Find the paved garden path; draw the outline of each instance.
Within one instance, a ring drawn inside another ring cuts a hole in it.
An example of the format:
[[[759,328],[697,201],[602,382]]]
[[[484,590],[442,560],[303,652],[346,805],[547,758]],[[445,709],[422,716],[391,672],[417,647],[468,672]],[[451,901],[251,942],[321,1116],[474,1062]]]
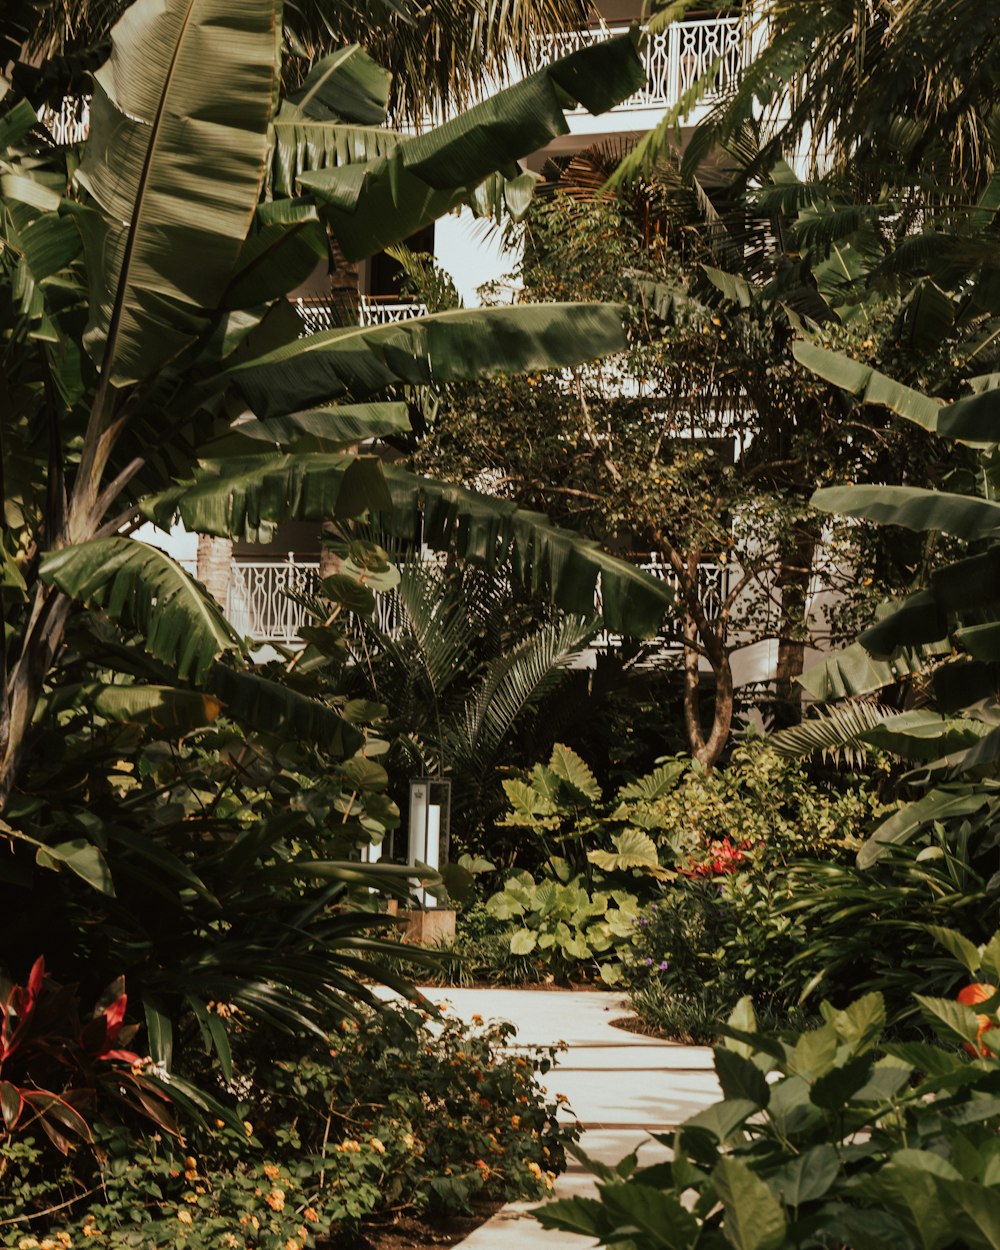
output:
[[[563,1040],[570,1047],[544,1081],[550,1095],[564,1093],[585,1131],[580,1145],[590,1156],[612,1164],[640,1145],[640,1162],[649,1163],[665,1155],[664,1148],[648,1139],[648,1132],[669,1130],[721,1096],[712,1068],[710,1048],[682,1045],[649,1039],[612,1026],[611,1021],[630,1013],[620,993],[434,988],[423,991],[436,1002],[446,1002],[466,1021],[474,1014],[511,1021],[518,1028],[512,1046],[549,1045]],[[509,1204],[467,1238],[455,1250],[578,1250],[594,1244],[589,1238],[543,1230],[529,1215],[534,1203]],[[594,1193],[592,1176],[575,1159],[556,1185],[556,1197]]]

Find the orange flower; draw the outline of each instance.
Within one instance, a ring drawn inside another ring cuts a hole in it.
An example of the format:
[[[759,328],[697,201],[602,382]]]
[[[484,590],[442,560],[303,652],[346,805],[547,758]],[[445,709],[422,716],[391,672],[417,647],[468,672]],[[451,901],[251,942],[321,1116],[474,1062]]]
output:
[[[960,1004],[971,1006],[987,1001],[997,993],[996,987],[987,983],[973,983],[961,989],[956,998]],[[977,1014],[978,1027],[975,1046],[969,1043],[964,1043],[964,1047],[968,1053],[977,1056],[981,1055],[995,1058],[994,1053],[987,1047],[981,1044],[981,1038],[985,1032],[997,1027],[997,1022],[991,1015]]]
[[[318,1214],[315,1209],[311,1207],[308,1207],[304,1210],[303,1215],[304,1219],[308,1222],[318,1222]]]

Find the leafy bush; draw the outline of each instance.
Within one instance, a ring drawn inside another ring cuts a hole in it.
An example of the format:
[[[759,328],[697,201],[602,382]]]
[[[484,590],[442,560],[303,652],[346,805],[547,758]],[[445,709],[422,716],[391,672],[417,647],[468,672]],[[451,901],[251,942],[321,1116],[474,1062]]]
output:
[[[573,1198],[545,1205],[535,1215],[545,1227],[563,1229],[636,1250],[662,1250],[666,1247],[762,1250],[821,1246],[868,1250],[890,1245],[899,1250],[990,1250],[997,1245],[1000,1211],[996,1166],[1000,1141],[1000,1064],[988,1057],[970,1061],[954,1048],[955,1039],[974,1046],[979,1026],[973,1009],[946,999],[918,998],[922,1010],[951,1044],[879,1044],[887,1018],[881,996],[874,992],[837,1011],[825,1003],[820,1027],[786,1038],[760,1033],[748,999],[742,1000],[725,1030],[726,1042],[715,1050],[715,1067],[725,1098],[658,1140],[672,1148],[671,1161],[638,1171],[634,1153],[613,1169],[590,1163],[602,1182],[600,1199]],[[996,981],[996,946],[987,962]],[[997,1044],[1000,1033],[994,1029],[983,1040]]]
[[[505,1053],[511,1026],[479,1021],[470,1029],[446,1013],[440,1020],[406,1006],[366,1016],[360,1024],[345,1021],[329,1047],[273,1059],[281,1044],[237,1055],[243,1090],[253,1093],[240,1107],[246,1126],[196,1127],[183,1143],[170,1137],[148,1136],[137,1142],[121,1130],[98,1129],[94,1155],[76,1154],[71,1166],[42,1152],[30,1137],[0,1141],[0,1245],[19,1245],[29,1229],[36,1241],[69,1237],[96,1249],[132,1245],[217,1250],[250,1243],[261,1250],[300,1250],[314,1239],[357,1227],[361,1220],[398,1209],[466,1209],[474,1198],[542,1198],[565,1165],[565,1147],[579,1136],[575,1125],[557,1122],[557,1105],[547,1101],[533,1077],[550,1069],[554,1050]]]
[[[537,952],[548,975],[563,983],[602,957],[599,974],[605,982],[614,983],[619,975],[617,963],[611,961],[618,948],[631,940],[639,905],[638,897],[625,890],[590,887],[581,875],[572,875],[567,861],[555,856],[547,866],[551,874],[537,883],[529,872],[518,873],[508,879],[502,891],[492,896],[485,905],[488,913],[500,920],[513,920],[517,924],[508,937],[511,955],[529,956]]]

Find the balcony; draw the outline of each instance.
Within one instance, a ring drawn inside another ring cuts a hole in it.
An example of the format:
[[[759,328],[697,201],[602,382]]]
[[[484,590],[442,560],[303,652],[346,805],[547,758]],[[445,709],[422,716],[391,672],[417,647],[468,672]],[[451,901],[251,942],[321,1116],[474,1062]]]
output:
[[[290,553],[283,560],[237,560],[232,563],[225,607],[226,615],[238,634],[259,643],[300,644],[299,629],[313,619],[295,596],[316,593],[319,581],[319,560]]]
[[[357,323],[363,327],[395,323],[427,315],[427,306],[420,302],[407,301],[391,296],[370,296],[361,294],[358,298]],[[335,328],[344,323],[338,319],[336,306],[324,298],[300,298],[295,300],[295,307],[304,324],[304,333],[311,334]]]
[[[747,29],[740,17],[720,17],[709,20],[675,22],[662,31],[646,36],[641,52],[646,69],[646,86],[613,109],[612,113],[649,109],[665,110],[675,105],[696,82],[716,65],[714,88],[703,100],[708,103],[737,78],[748,56]],[[555,59],[627,31],[628,26],[602,27],[535,38],[533,62],[538,68]]]
[[[610,111],[614,114],[663,110],[674,106],[698,79],[715,67],[715,90],[705,95],[699,105],[699,112],[734,81],[751,55],[747,29],[741,17],[718,17],[713,19],[678,21],[658,33],[647,35],[641,52],[646,68],[646,86]],[[627,26],[605,26],[536,37],[529,68],[536,69],[555,59],[627,31]],[[59,111],[43,109],[41,120],[58,143],[84,142],[89,128],[90,97],[67,98]],[[484,84],[483,98],[500,88],[501,83]],[[522,75],[518,69],[510,74],[509,81],[517,81]],[[646,126],[656,123],[653,116],[641,119]],[[441,118],[428,118],[425,124],[438,124]],[[360,322],[364,324],[384,324],[381,320]]]
[[[286,646],[300,645],[299,629],[313,619],[296,596],[315,594],[319,584],[319,561],[315,558],[290,552],[284,559],[254,560],[237,559],[232,564],[226,603],[226,614],[237,633],[259,644],[276,643]],[[719,614],[728,589],[729,566],[713,561],[699,563],[697,575],[700,597],[711,620]],[[377,625],[387,633],[394,634],[397,624],[395,595],[387,594],[377,598]],[[639,568],[676,587],[676,576],[662,558],[652,554],[637,562]],[[679,620],[672,618],[666,622],[654,646],[658,651],[673,650],[680,646]],[[603,632],[590,644],[593,650],[605,651],[621,645],[622,637]],[[599,586],[594,607],[599,611],[601,606]]]

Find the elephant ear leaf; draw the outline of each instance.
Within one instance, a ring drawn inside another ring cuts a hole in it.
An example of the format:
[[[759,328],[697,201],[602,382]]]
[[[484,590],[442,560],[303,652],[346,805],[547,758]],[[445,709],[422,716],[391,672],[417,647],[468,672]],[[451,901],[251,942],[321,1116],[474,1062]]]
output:
[[[138,381],[178,353],[198,331],[203,309],[215,307],[227,283],[256,208],[263,178],[276,63],[274,3],[220,5],[217,0],[138,0],[113,27],[111,55],[95,76],[89,139],[77,178],[101,208],[100,214],[82,213],[79,218],[97,295],[86,342],[94,356],[103,356],[104,378],[115,386]],[[215,89],[206,97],[205,85],[210,79]]]
[[[86,604],[104,609],[111,618],[143,633],[147,651],[176,669],[180,676],[200,680],[222,652],[243,650],[241,642],[213,599],[184,569],[162,551],[132,539],[113,537],[93,540],[46,554],[38,570],[42,580]]]

